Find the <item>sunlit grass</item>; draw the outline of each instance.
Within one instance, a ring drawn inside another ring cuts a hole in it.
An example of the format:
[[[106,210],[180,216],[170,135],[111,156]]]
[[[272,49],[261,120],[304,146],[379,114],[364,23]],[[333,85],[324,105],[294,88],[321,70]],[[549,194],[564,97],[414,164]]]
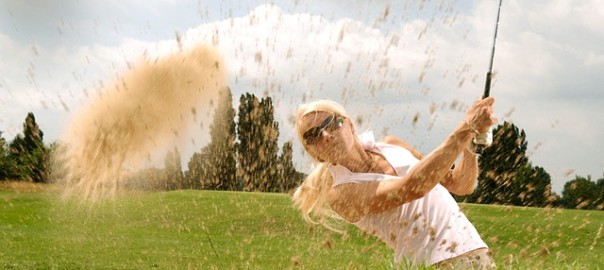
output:
[[[126,196],[89,206],[72,201],[63,202],[55,193],[0,191],[0,268],[15,269],[283,269],[293,268],[314,269],[391,269],[392,252],[377,240],[360,234],[356,229],[349,227],[349,233],[341,235],[316,226],[306,225],[285,194],[192,191],[158,192]],[[597,269],[603,260],[604,246],[601,229],[604,219],[604,212],[475,205],[463,205],[464,210],[477,227],[483,237],[495,252],[495,257],[501,269],[549,268],[560,269]]]

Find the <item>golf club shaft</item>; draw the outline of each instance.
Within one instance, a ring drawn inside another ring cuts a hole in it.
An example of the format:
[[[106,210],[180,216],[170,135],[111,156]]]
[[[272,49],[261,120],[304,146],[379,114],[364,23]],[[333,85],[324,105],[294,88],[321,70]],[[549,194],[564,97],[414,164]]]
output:
[[[500,15],[502,0],[500,0],[497,15],[494,35],[488,72],[487,71],[486,78],[484,92],[482,97],[483,99],[489,97],[490,95],[492,76],[493,63],[495,52],[496,42]],[[480,134],[472,141],[476,146],[479,153],[480,153],[487,147],[492,143],[492,130],[489,128],[488,132]]]

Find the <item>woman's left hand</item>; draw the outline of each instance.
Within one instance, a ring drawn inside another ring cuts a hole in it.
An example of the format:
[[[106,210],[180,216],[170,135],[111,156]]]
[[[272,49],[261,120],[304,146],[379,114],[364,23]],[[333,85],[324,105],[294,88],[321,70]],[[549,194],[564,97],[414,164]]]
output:
[[[465,121],[473,128],[482,133],[486,133],[492,125],[496,124],[498,120],[494,117],[493,112],[494,97],[488,97],[487,98],[476,101],[468,110],[465,117]]]

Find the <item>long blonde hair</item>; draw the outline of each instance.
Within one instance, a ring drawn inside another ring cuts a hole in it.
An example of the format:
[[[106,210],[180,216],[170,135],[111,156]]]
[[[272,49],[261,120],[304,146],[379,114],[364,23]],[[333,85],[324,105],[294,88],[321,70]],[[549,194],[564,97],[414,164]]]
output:
[[[328,169],[329,163],[319,160],[317,157],[310,155],[317,163],[314,169],[303,182],[295,191],[292,197],[294,204],[302,213],[305,220],[310,223],[316,224],[320,224],[334,231],[340,231],[333,227],[329,221],[334,219],[342,220],[331,208],[327,200],[327,195],[333,183],[333,179]],[[308,114],[320,112],[336,113],[345,117],[347,117],[345,110],[340,104],[330,100],[319,100],[301,105],[298,109],[296,116],[296,121],[295,126],[298,137],[305,149],[307,149],[307,145],[303,137],[305,130],[301,130],[301,126],[302,118]],[[313,217],[318,219],[317,222]]]

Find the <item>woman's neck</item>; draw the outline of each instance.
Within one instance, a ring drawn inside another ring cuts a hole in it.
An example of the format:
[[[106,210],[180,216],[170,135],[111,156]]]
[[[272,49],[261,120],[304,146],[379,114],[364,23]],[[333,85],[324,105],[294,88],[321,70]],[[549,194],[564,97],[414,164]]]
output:
[[[375,166],[376,162],[372,155],[367,151],[358,143],[349,153],[345,158],[338,163],[353,172],[370,172]]]

